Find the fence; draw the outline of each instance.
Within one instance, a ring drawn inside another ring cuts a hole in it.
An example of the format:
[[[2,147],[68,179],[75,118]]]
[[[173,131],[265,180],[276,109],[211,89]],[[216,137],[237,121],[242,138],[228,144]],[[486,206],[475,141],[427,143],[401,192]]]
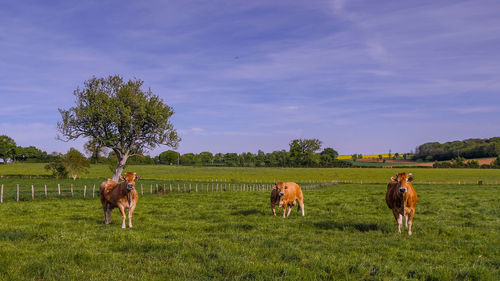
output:
[[[76,187],[72,184],[69,186],[61,186],[61,184],[51,187],[46,184],[38,186],[33,185],[25,186],[16,185],[7,187],[1,184],[0,189],[0,203],[3,203],[6,197],[11,198],[17,201],[33,200],[36,198],[47,198],[51,197],[70,198],[78,197],[84,199],[99,198],[99,185],[94,184]],[[269,191],[273,188],[274,184],[264,183],[229,183],[225,182],[197,183],[188,182],[184,183],[142,184],[136,184],[136,189],[138,193],[142,195],[147,194],[163,194],[177,192],[177,193],[220,192],[246,192]],[[302,184],[302,189],[307,190],[315,189],[336,183],[335,181],[328,183],[312,183]]]

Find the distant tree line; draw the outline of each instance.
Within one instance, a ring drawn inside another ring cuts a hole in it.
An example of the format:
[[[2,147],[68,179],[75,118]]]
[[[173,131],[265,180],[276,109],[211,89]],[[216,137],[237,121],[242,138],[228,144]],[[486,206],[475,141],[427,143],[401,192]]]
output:
[[[496,168],[500,168],[500,156],[499,156],[490,164],[486,164],[480,165],[478,161],[476,160],[466,160],[466,159],[462,157],[458,157],[449,161],[434,162],[433,167],[434,168]]]
[[[256,153],[247,152],[241,153],[216,153],[206,152],[181,154],[172,150],[165,151],[154,157],[140,154],[129,157],[127,164],[154,164],[196,166],[254,167],[351,167],[353,163],[337,159],[338,152],[330,147],[322,149],[322,142],[317,139],[295,139],[290,142],[288,150],[280,150],[265,154],[261,149]],[[83,161],[80,156],[75,156],[77,153],[84,157],[80,152],[73,148],[66,154],[54,153],[49,154],[33,146],[27,147],[20,147],[16,145],[13,139],[7,136],[0,136],[0,157],[4,163],[13,162],[30,162],[49,163],[46,168],[52,170],[55,177],[66,177],[70,173],[68,169],[63,169],[64,165],[70,163],[68,154],[79,161]],[[85,153],[89,156],[87,160],[91,163],[109,164],[110,168],[113,172],[118,159],[114,151],[110,151],[90,139],[84,146]]]
[[[488,139],[469,139],[461,141],[446,142],[442,144],[438,142],[431,142],[423,144],[417,147],[414,159],[422,161],[443,161],[450,160],[461,157],[468,159],[474,158],[497,157],[500,153],[500,136]]]

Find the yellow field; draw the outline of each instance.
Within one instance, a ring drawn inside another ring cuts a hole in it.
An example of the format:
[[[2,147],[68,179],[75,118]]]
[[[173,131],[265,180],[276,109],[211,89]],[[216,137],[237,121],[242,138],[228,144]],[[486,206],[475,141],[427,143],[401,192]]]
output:
[[[363,158],[373,158],[378,159],[379,157],[379,155],[382,155],[383,158],[389,158],[389,154],[368,154],[369,155],[362,154]],[[342,160],[348,160],[352,159],[352,155],[344,155],[342,156],[338,156],[337,159]],[[394,154],[392,154],[392,157],[394,157]]]

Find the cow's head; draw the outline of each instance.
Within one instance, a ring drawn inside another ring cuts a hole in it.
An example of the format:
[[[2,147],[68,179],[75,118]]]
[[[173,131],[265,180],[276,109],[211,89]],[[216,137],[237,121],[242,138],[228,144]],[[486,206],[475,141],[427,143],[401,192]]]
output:
[[[284,182],[280,182],[276,183],[275,187],[279,192],[280,199],[280,203],[279,206],[282,207],[284,201],[282,200],[283,198],[281,197],[285,196],[286,193],[288,189],[288,185],[287,187]]]
[[[413,181],[414,178],[413,178],[411,173],[397,173],[395,177],[391,177],[391,181],[395,181],[398,183],[399,191],[399,192],[404,193],[406,193],[408,190],[409,186],[409,182]]]
[[[120,179],[126,182],[127,182],[127,190],[131,191],[131,190],[135,188],[135,181],[140,179],[140,177],[135,175],[137,174],[134,172],[127,172],[125,176],[126,177],[120,176]]]

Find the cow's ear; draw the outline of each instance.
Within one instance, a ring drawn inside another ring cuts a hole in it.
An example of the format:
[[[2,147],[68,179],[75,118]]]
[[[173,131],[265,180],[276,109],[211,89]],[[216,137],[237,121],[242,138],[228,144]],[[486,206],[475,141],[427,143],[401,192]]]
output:
[[[414,180],[415,179],[411,176],[408,177],[408,182],[410,182]]]
[[[135,181],[139,180],[141,177],[140,176],[136,176],[135,179]]]
[[[394,181],[398,180],[394,177],[389,178],[392,180],[390,181]]]
[[[120,179],[123,181],[125,181],[125,178],[122,176],[120,176]]]

